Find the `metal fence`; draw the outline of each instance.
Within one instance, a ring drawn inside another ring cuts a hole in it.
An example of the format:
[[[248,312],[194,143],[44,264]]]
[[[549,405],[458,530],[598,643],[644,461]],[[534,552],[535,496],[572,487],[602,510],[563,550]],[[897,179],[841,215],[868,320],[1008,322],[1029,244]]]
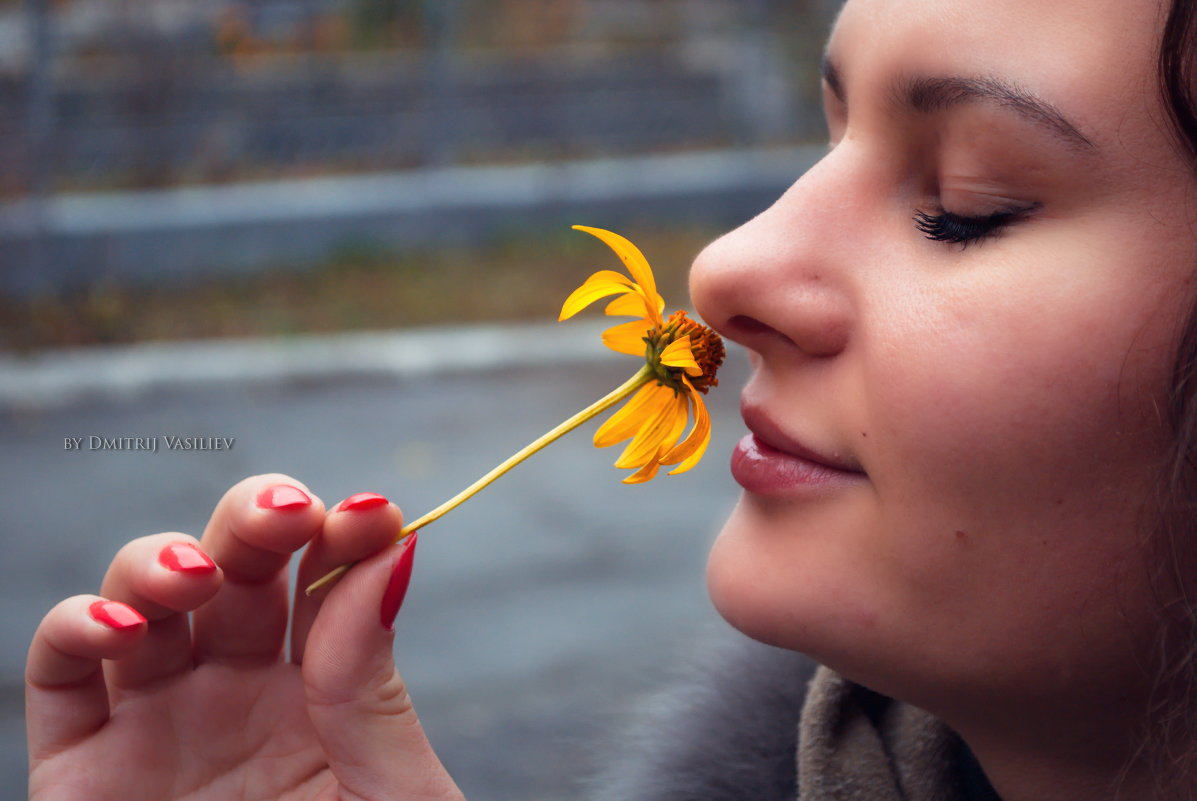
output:
[[[813,66],[834,5],[831,0],[219,0],[0,0],[0,200],[0,236],[21,242],[0,259],[4,275],[38,273],[54,252],[54,240],[69,235],[55,214],[54,200],[68,193],[130,191],[499,163],[504,164],[792,144],[821,136]]]

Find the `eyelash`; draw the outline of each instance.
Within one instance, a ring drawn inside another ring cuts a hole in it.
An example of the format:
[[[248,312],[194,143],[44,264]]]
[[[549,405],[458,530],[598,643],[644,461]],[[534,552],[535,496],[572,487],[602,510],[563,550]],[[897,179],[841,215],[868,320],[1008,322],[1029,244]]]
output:
[[[1038,204],[1024,208],[1002,211],[979,217],[972,217],[956,214],[940,207],[936,213],[917,211],[914,217],[917,229],[925,234],[926,238],[937,241],[966,245],[995,236],[1006,226],[1025,218],[1027,214],[1037,208]]]

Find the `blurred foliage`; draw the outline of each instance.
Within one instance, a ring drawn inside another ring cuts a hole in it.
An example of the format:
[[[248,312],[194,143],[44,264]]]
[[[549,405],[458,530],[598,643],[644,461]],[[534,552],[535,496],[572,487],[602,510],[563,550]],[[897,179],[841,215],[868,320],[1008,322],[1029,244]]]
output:
[[[0,347],[20,351],[51,347],[221,337],[274,336],[354,330],[400,328],[435,324],[525,320],[554,321],[565,297],[594,270],[619,268],[617,258],[591,237],[567,229],[544,236],[515,231],[484,244],[402,252],[367,241],[345,242],[322,264],[302,271],[291,264],[252,278],[215,279],[201,286],[141,289],[107,282],[75,295],[36,298],[24,304],[0,298]],[[620,229],[646,253],[670,308],[687,306],[686,276],[693,257],[720,232],[703,228],[681,228],[667,231]]]

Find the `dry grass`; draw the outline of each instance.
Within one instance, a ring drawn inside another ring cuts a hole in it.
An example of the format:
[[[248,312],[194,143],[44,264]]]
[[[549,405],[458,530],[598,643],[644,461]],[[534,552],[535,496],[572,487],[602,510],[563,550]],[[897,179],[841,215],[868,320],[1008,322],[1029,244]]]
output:
[[[323,264],[309,269],[281,268],[249,278],[220,280],[192,287],[138,288],[108,284],[71,296],[39,298],[23,304],[0,299],[0,347],[18,351],[65,346],[222,337],[245,337],[409,327],[439,323],[554,319],[566,295],[596,269],[619,269],[618,259],[599,241],[575,231],[538,237],[514,236],[484,245],[406,252],[363,246],[342,249]],[[693,256],[719,232],[710,229],[692,228],[650,231],[620,230],[639,245],[654,267],[662,292],[671,308],[687,305],[686,273]]]

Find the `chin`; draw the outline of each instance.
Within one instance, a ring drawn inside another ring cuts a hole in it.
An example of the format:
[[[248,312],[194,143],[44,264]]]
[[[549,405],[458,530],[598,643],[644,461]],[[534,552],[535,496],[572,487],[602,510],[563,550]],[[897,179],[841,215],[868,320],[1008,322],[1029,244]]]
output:
[[[705,571],[709,597],[719,614],[733,627],[759,642],[803,653],[853,680],[872,687],[891,684],[884,676],[895,632],[888,631],[885,598],[876,591],[880,582],[868,580],[859,562],[833,538],[822,538],[773,529],[742,502],[735,510],[712,546]]]
[[[750,598],[744,590],[734,555],[734,545],[729,545],[730,520],[713,543],[707,560],[705,577],[708,595],[715,609],[724,620],[734,628],[752,638],[776,646],[770,627],[765,626],[758,599]]]
[[[760,532],[760,527],[745,518],[752,517],[742,502],[733,513],[716,539],[709,554],[706,569],[707,590],[714,607],[729,624],[751,638],[767,644],[798,651],[817,657],[819,632],[806,622],[821,616],[810,604],[819,602],[819,594],[800,591],[803,585],[810,586],[812,577],[804,570],[802,575],[786,576],[785,561],[770,546],[778,543]]]

